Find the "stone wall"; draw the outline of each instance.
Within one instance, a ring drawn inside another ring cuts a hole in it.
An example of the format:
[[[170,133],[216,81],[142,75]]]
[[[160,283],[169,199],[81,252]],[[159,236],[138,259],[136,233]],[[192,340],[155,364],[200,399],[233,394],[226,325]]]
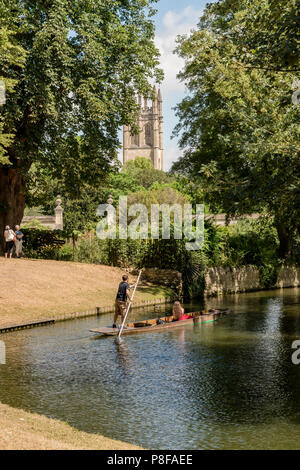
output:
[[[260,276],[258,268],[254,266],[245,266],[238,268],[223,268],[221,267],[211,268],[206,271],[205,278],[205,296],[215,296],[230,293],[247,292],[261,290],[264,288],[260,282]],[[279,272],[277,282],[273,288],[300,287],[300,268],[294,267],[282,267]]]
[[[148,282],[169,287],[180,297],[182,293],[182,276],[180,272],[172,270],[167,269],[147,268],[143,270],[142,278],[142,282]]]
[[[233,268],[225,267],[227,268],[218,267],[207,269],[205,276],[205,295],[210,296],[221,295],[225,293],[233,293],[260,290],[260,278],[258,269],[253,266],[245,266],[238,268]]]
[[[300,268],[298,267],[293,266],[289,267],[281,268],[279,273],[277,282],[276,287],[280,288],[291,287],[299,287],[300,285]]]
[[[263,290],[265,286],[261,285],[259,269],[255,266],[248,265],[237,268],[223,267],[216,267],[207,269],[205,273],[205,287],[204,296],[206,297],[247,292]],[[180,272],[166,269],[148,268],[143,270],[142,283],[151,283],[166,286],[171,288],[177,296],[182,296],[182,276]],[[279,270],[277,282],[273,287],[274,288],[300,287],[300,267],[294,267],[283,267]],[[136,275],[138,271],[133,270]]]

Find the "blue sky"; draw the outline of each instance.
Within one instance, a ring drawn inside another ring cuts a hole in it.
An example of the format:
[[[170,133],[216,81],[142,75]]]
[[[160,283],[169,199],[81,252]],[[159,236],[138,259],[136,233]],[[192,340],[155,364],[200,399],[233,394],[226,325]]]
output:
[[[171,0],[159,0],[156,5],[157,13],[154,19],[156,26],[156,44],[161,53],[161,66],[165,73],[165,79],[161,87],[163,100],[164,126],[165,169],[167,172],[170,168],[173,161],[177,160],[181,153],[178,147],[176,139],[171,139],[172,132],[177,122],[177,118],[173,109],[175,105],[181,101],[185,94],[185,86],[177,80],[176,76],[182,67],[183,63],[181,59],[172,53],[175,47],[175,39],[178,34],[188,34],[191,29],[195,28],[206,4],[210,2],[206,0],[182,0],[178,2]]]

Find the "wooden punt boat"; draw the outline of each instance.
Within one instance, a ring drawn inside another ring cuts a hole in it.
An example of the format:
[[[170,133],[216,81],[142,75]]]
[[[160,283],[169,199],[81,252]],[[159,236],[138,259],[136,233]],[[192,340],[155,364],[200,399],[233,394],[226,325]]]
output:
[[[181,327],[189,324],[193,324],[197,325],[205,323],[210,323],[215,321],[219,318],[229,313],[229,309],[213,309],[204,311],[187,313],[194,316],[193,318],[180,321],[173,321],[173,316],[165,316],[158,318],[148,320],[132,322],[126,324],[121,335],[125,335],[144,332],[152,332],[165,330],[171,328]],[[104,327],[100,328],[92,329],[89,331],[98,335],[107,336],[117,336],[119,332],[119,328]]]

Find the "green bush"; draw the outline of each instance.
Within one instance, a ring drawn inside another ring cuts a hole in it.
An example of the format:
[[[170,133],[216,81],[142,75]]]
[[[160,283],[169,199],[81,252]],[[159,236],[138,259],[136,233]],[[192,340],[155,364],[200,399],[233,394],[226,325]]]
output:
[[[182,273],[183,289],[183,295],[185,300],[203,296],[204,288],[204,275],[206,263],[205,258],[202,251],[190,251],[186,249],[186,240],[175,240],[172,238],[169,240],[151,240],[148,244],[144,257],[141,261],[141,266],[150,267],[156,267],[162,269],[170,269],[177,270]]]
[[[91,236],[80,239],[76,245],[75,254],[74,260],[80,262],[98,264],[108,264],[107,253],[105,247],[105,240],[104,245],[100,239],[99,241],[92,233]]]
[[[121,240],[117,238],[114,240],[107,240],[106,243],[107,256],[108,264],[113,266],[130,267],[141,266],[143,263],[144,255],[147,250],[147,248],[149,241],[143,239],[133,240],[129,238],[128,240]]]
[[[59,255],[58,254],[62,246],[65,242],[61,237],[61,232],[57,230],[52,231],[52,230],[37,228],[22,228],[22,232],[24,233],[24,253],[26,257],[30,258],[53,259],[57,259]]]
[[[266,288],[270,288],[274,286],[275,286],[278,277],[279,265],[276,263],[272,264],[263,264],[258,266],[260,275],[260,282],[262,287]]]
[[[277,255],[277,250],[279,243],[276,230],[273,225],[271,218],[263,217],[257,220],[253,220],[249,219],[241,220],[235,225],[227,226],[217,226],[208,222],[205,223],[205,237],[203,249],[202,248],[203,258],[207,266],[227,266],[236,267],[246,265],[254,265],[258,266],[265,265],[276,265]]]
[[[57,260],[64,261],[72,261],[73,259],[74,253],[73,246],[70,244],[66,244],[62,246],[61,246],[57,253],[56,258]]]
[[[237,225],[230,227],[228,242],[229,248],[229,252],[228,261],[230,265],[235,266],[251,264],[258,266],[265,265],[271,265],[276,264],[277,256],[277,250],[279,243],[277,233],[271,219],[263,216],[261,219],[255,220],[245,220],[238,223]]]

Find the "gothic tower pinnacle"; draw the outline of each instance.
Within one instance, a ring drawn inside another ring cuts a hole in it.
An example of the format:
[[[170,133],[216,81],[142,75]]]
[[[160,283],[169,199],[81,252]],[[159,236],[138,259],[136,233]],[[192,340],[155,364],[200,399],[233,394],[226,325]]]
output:
[[[163,148],[163,124],[162,101],[161,91],[153,87],[153,96],[150,104],[147,97],[138,96],[138,102],[140,110],[137,123],[140,131],[137,135],[131,135],[131,131],[128,126],[124,126],[123,131],[123,163],[125,164],[127,161],[132,160],[139,156],[147,158],[151,160],[155,169],[163,170],[164,161]]]

